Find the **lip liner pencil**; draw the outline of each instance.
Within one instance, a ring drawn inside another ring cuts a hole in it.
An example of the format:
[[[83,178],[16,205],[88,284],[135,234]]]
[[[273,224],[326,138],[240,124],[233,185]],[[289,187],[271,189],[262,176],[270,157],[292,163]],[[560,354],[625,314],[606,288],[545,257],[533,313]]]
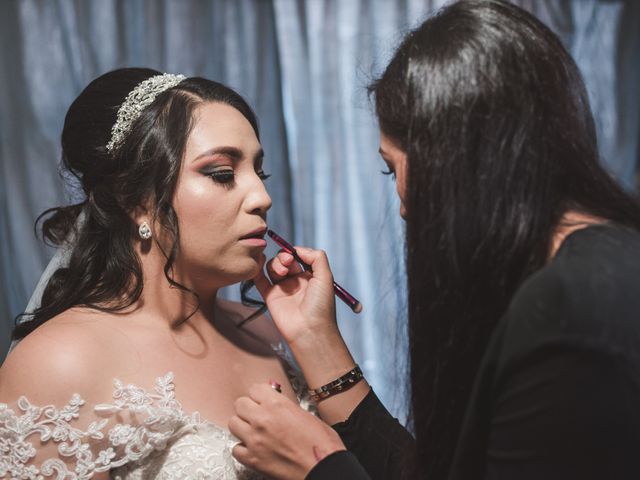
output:
[[[300,264],[305,271],[312,272],[312,267],[301,259],[293,246],[277,234],[272,230],[268,230],[267,233],[273,240],[276,243],[286,252],[292,255],[295,260]],[[362,304],[342,287],[334,281],[333,286],[336,296],[349,306],[354,313],[360,313],[363,309]]]

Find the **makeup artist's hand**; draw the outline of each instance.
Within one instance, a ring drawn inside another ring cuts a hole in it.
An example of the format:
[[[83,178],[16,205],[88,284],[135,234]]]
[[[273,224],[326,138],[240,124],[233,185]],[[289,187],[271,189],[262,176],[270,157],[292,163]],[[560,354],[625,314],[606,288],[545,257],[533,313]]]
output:
[[[248,396],[237,399],[234,406],[236,414],[229,421],[229,430],[242,442],[233,448],[232,454],[240,462],[273,478],[290,480],[297,479],[304,479],[312,468],[323,458],[336,451],[345,450],[345,446],[336,432],[322,421],[266,384],[256,384],[250,388]]]
[[[299,247],[295,248],[301,259],[312,267],[313,273],[305,272],[289,253],[281,252],[266,264],[269,278],[261,271],[254,280],[257,288],[267,305],[274,321],[287,343],[293,346],[307,339],[316,339],[320,336],[336,337],[340,335],[337,327],[335,299],[332,273],[326,255],[323,251]]]
[[[267,304],[272,318],[281,334],[289,346],[310,388],[316,389],[342,376],[354,367],[355,362],[337,326],[333,278],[326,255],[323,251],[295,247],[298,255],[303,261],[311,266],[313,273],[305,272],[289,253],[281,252],[267,264],[268,279],[262,271],[253,281]],[[347,419],[356,407],[369,392],[368,383],[364,380],[347,391],[324,400],[318,404],[318,410],[322,419],[330,425]]]

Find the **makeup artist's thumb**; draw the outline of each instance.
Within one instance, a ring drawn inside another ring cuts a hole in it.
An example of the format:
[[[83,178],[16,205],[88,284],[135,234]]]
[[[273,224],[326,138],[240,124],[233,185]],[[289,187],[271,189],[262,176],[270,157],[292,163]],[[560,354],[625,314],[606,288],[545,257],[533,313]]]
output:
[[[326,253],[322,250],[317,250],[301,247],[295,247],[298,255],[303,261],[312,267],[314,279],[331,284],[333,283],[333,277]]]

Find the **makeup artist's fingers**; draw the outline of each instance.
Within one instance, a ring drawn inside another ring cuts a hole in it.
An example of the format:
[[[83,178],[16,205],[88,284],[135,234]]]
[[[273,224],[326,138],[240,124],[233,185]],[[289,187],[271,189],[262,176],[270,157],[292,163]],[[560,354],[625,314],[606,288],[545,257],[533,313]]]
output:
[[[303,261],[311,266],[313,271],[313,278],[325,283],[333,284],[333,277],[326,253],[322,250],[316,250],[304,247],[295,247],[297,254]]]
[[[273,283],[277,283],[290,276],[294,276],[303,272],[302,267],[295,261],[293,256],[287,252],[281,251],[272,259],[267,264],[267,274]]]
[[[271,301],[278,298],[287,297],[291,295],[291,286],[289,290],[283,290],[281,281],[287,277],[280,277],[276,274],[270,275],[272,278],[267,277],[264,271],[260,270],[257,275],[253,279],[254,283],[258,291],[264,300],[269,306],[270,310],[272,308]],[[293,290],[297,289],[297,285],[293,285]],[[295,277],[288,277],[291,278],[297,278]]]
[[[256,416],[258,406],[258,402],[254,400],[248,396],[243,396],[235,400],[234,405],[235,414],[242,420],[250,424]]]
[[[287,277],[289,274],[289,269],[291,265],[291,261],[284,261],[280,257],[276,256],[267,262],[267,272],[271,280],[276,283]],[[290,254],[286,254],[287,256],[292,258]]]
[[[274,391],[268,384],[253,385],[249,393],[255,404],[251,407],[250,422],[246,421],[239,416],[232,417],[229,423],[229,429],[242,443],[233,447],[232,454],[239,461],[263,473],[270,478],[285,480],[298,480],[307,477],[309,472],[319,460],[337,451],[345,450],[345,446],[337,433],[327,424],[304,409],[297,403]]]
[[[294,259],[293,255],[283,250],[281,250],[275,257],[284,267],[288,268],[290,276],[301,273],[304,271],[300,264]]]

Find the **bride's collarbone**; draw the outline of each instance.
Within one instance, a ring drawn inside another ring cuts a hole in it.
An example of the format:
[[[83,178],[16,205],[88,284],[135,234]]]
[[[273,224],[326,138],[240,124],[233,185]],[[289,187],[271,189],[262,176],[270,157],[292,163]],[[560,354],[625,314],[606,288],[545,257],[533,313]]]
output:
[[[200,395],[204,392],[219,395],[224,391],[232,396],[245,395],[252,384],[266,382],[272,379],[284,384],[289,384],[286,364],[274,349],[275,343],[271,344],[262,338],[249,336],[249,340],[232,338],[212,329],[187,328],[183,331],[177,332],[133,330],[128,333],[126,342],[120,343],[112,350],[117,357],[114,361],[114,373],[126,374],[128,382],[143,382],[147,385],[156,378],[169,372],[173,372],[176,384],[176,390],[194,390]],[[235,335],[244,336],[244,332],[239,332]]]
[[[99,375],[111,373],[115,376],[133,377],[149,385],[155,378],[170,371],[176,375],[176,379],[189,378],[188,383],[198,390],[204,390],[215,387],[220,388],[221,383],[242,391],[251,383],[267,381],[273,377],[281,383],[287,379],[283,378],[284,366],[273,347],[278,345],[280,338],[271,320],[263,315],[239,328],[238,323],[255,311],[236,302],[218,300],[215,319],[197,316],[175,325],[136,315],[124,315],[78,310],[58,319],[59,329],[69,332],[73,330],[83,331],[70,340],[83,342],[90,345],[88,349],[92,357],[101,360],[96,363]]]
[[[233,403],[238,397],[247,395],[252,385],[274,380],[282,384],[284,395],[295,398],[284,367],[273,351],[268,355],[256,355],[221,337],[200,336],[201,352],[194,354],[174,339],[161,335],[154,329],[137,328],[133,325],[120,324],[117,328],[96,318],[80,323],[69,316],[39,328],[27,337],[9,357],[2,371],[3,384],[0,390],[4,397],[26,394],[37,402],[56,404],[67,401],[71,393],[78,393],[88,404],[109,402],[114,392],[114,379],[125,385],[134,385],[151,393],[155,392],[157,380],[172,372],[176,398],[187,413],[198,411],[204,419],[219,423],[233,414]]]
[[[267,385],[270,380],[274,380],[282,385],[284,395],[295,401],[296,397],[286,371],[279,359],[275,357],[269,359],[235,354],[230,350],[211,353],[204,358],[194,358],[177,354],[169,350],[163,352],[155,351],[149,352],[145,359],[139,362],[131,361],[130,365],[137,364],[137,368],[133,368],[120,379],[123,383],[136,385],[148,391],[153,391],[155,382],[164,375],[171,373],[175,396],[186,413],[199,412],[201,418],[214,424],[224,426],[234,413],[234,404],[239,397],[248,396],[251,388],[258,383]]]

